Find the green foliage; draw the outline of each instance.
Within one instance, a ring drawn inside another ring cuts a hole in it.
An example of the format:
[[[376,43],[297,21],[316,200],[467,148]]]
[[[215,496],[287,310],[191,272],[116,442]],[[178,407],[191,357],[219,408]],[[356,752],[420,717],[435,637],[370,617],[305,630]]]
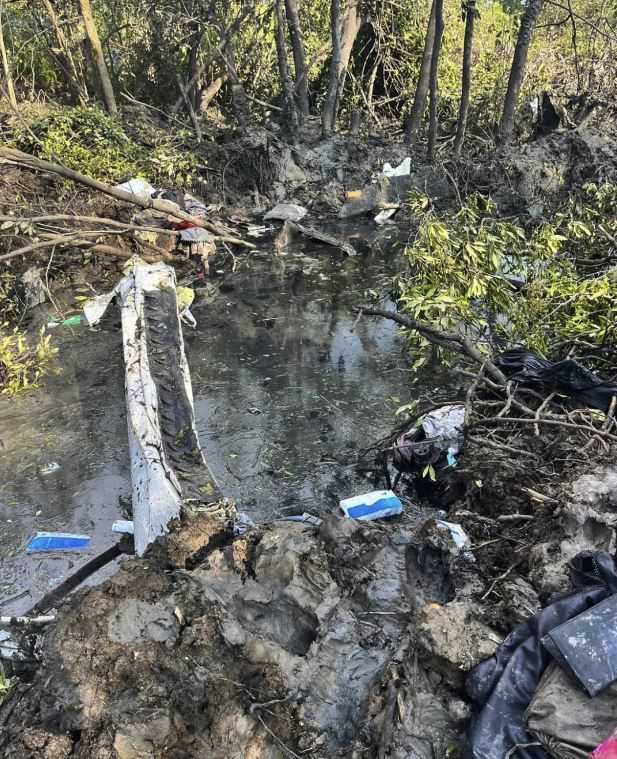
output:
[[[3,669],[0,664],[0,705],[6,699],[9,694],[13,684],[12,680],[6,676]]]
[[[40,380],[52,370],[52,361],[58,350],[52,345],[50,336],[41,331],[35,344],[30,345],[24,332],[17,329],[11,329],[7,323],[0,325],[0,394],[13,396],[37,387]]]
[[[495,209],[490,199],[474,194],[457,213],[435,214],[425,197],[417,194],[410,198],[410,207],[421,219],[415,242],[406,251],[414,274],[398,283],[403,310],[417,320],[428,322],[443,330],[468,330],[476,337],[488,332],[490,322],[492,332],[510,344],[522,344],[547,356],[558,355],[565,345],[584,344],[591,348],[611,346],[615,341],[612,331],[617,318],[615,295],[616,269],[607,268],[602,256],[608,256],[609,248],[617,233],[617,187],[589,185],[549,222],[529,229],[494,216]],[[510,275],[524,276],[527,284],[520,292],[511,284]],[[428,341],[414,333],[409,337],[419,349],[428,348]],[[420,350],[419,364],[426,360],[427,352]],[[591,250],[595,250],[597,266],[589,259]],[[587,256],[581,267],[581,255]]]
[[[143,177],[155,184],[182,186],[190,183],[194,176],[198,159],[191,152],[178,149],[169,135],[161,136],[152,148],[147,148],[128,137],[119,121],[95,107],[74,107],[55,110],[27,125],[20,125],[15,129],[14,144],[19,148],[45,159],[59,162],[73,169],[102,181],[114,183],[133,177]]]

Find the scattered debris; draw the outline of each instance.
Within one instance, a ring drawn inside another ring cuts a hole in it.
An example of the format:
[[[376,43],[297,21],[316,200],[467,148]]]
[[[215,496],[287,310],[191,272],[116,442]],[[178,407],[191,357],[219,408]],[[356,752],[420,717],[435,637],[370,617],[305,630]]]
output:
[[[319,231],[311,227],[307,227],[291,221],[286,221],[275,240],[274,246],[277,253],[281,254],[294,239],[301,235],[320,243],[337,248],[349,256],[355,256],[357,253],[353,246],[348,242],[339,238]]]
[[[26,553],[66,551],[75,551],[87,549],[90,544],[91,538],[85,535],[66,533],[42,532],[38,532],[34,537],[30,539],[26,545]]]
[[[46,476],[60,470],[61,466],[58,462],[52,461],[45,465],[40,468],[39,472],[42,476]]]
[[[301,515],[293,515],[285,517],[285,521],[292,521],[304,523],[308,523],[318,527],[323,523],[322,519],[316,516],[310,514],[305,512]]]
[[[82,318],[80,314],[76,314],[69,317],[61,321],[56,321],[52,320],[47,323],[47,328],[55,328],[59,326],[72,327],[80,325]]]
[[[385,163],[383,167],[382,173],[384,177],[408,176],[411,172],[411,157],[406,157],[398,166],[392,167],[390,163]]]
[[[342,499],[339,504],[341,509],[346,517],[364,521],[369,521],[397,515],[403,513],[403,507],[399,498],[390,490],[384,490],[380,491],[374,491],[363,495],[353,496],[346,499]]]
[[[31,617],[17,616],[0,616],[0,625],[4,625],[8,626],[13,625],[21,626],[34,625],[44,625],[55,621],[56,617],[53,615],[44,615],[40,616]]]
[[[289,203],[280,203],[273,208],[264,215],[264,221],[276,220],[298,222],[302,220],[308,213],[307,209],[300,205]]]
[[[609,554],[587,552],[577,556],[570,564],[574,592],[565,597],[559,598],[511,632],[494,656],[479,664],[469,675],[466,685],[468,695],[477,705],[479,712],[471,727],[469,735],[469,759],[502,759],[517,746],[529,746],[526,750],[521,749],[517,754],[528,759],[540,759],[545,753],[531,750],[532,746],[540,745],[528,731],[525,715],[552,656],[542,643],[542,638],[568,620],[572,619],[617,591],[617,573],[614,560]],[[598,663],[605,660],[603,652]]]
[[[538,741],[550,756],[559,759],[581,756],[586,757],[614,731],[617,721],[615,713],[615,701],[617,697],[617,684],[613,684],[592,699],[583,691],[557,663],[551,663],[544,674],[526,713],[527,727],[532,738]]]
[[[399,206],[395,206],[395,207],[382,210],[374,219],[375,223],[381,226],[391,222],[392,217],[396,214],[399,209]]]
[[[515,349],[501,353],[494,362],[511,380],[525,384],[540,384],[559,393],[572,398],[588,407],[598,409],[606,413],[608,412],[614,399],[617,395],[617,385],[604,381],[573,359],[567,359],[557,362],[551,362],[537,355],[523,349]]]
[[[24,295],[26,310],[46,302],[48,293],[47,288],[41,278],[42,268],[31,266],[22,275],[20,279],[22,285],[24,289]]]
[[[130,193],[143,199],[151,199],[156,191],[154,187],[144,179],[139,178],[135,178],[114,186],[114,189]]]
[[[560,665],[565,670],[585,689],[589,696],[593,697],[617,679],[617,630],[614,623],[617,618],[617,594],[612,596],[548,632],[542,640],[543,645]]]
[[[443,406],[425,415],[409,430],[401,435],[395,442],[392,459],[395,467],[401,472],[414,472],[427,465],[436,463],[442,457],[446,458],[448,465],[452,466],[455,462],[455,457],[460,451],[464,441],[463,429],[465,420],[465,406],[457,404]]]
[[[134,522],[131,520],[115,520],[112,525],[112,532],[122,534],[134,535]]]

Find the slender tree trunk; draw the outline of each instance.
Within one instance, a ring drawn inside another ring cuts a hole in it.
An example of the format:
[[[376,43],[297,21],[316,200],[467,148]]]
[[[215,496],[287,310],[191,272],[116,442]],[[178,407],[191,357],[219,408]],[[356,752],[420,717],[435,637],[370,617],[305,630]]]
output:
[[[296,109],[296,104],[293,85],[289,73],[287,54],[285,26],[286,28],[285,9],[283,5],[283,0],[275,0],[276,26],[276,43],[278,67],[285,99],[287,115],[289,120],[289,125],[292,132],[296,131],[298,124],[298,115]]]
[[[187,85],[184,87],[186,94],[190,101],[191,107],[196,110],[199,92],[200,67],[199,66],[199,51],[202,35],[200,26],[196,24],[191,37],[188,72],[189,76]]]
[[[474,29],[476,13],[476,0],[466,0],[465,7],[465,27],[463,57],[461,94],[456,136],[453,148],[454,155],[457,159],[460,155],[465,135],[467,122],[471,91],[472,71],[472,57],[473,49]]]
[[[340,0],[331,0],[331,30],[332,52],[329,73],[329,79],[328,88],[322,112],[322,133],[324,137],[330,136],[334,128],[338,77],[341,66],[341,9]]]
[[[88,97],[87,88],[77,69],[74,58],[72,54],[71,47],[65,34],[53,4],[50,0],[41,0],[51,24],[58,48],[58,56],[60,64],[64,71],[67,77],[69,85],[75,98],[83,105],[87,103]]]
[[[406,126],[405,139],[407,144],[411,146],[415,143],[417,134],[425,111],[430,81],[430,74],[431,58],[434,45],[435,35],[435,12],[436,0],[433,0],[430,13],[425,40],[424,49],[413,102]]]
[[[519,93],[524,77],[528,52],[537,20],[544,4],[544,0],[528,0],[521,22],[509,77],[508,85],[504,103],[500,127],[500,140],[505,143],[511,138],[514,127],[514,117]]]
[[[107,111],[111,114],[116,114],[118,110],[112,85],[92,11],[90,0],[79,0],[80,7],[86,33],[88,40],[97,69],[100,82]]]
[[[231,86],[232,104],[234,115],[240,127],[243,129],[248,125],[249,119],[249,112],[248,103],[244,87],[238,76],[235,64],[235,55],[232,40],[228,39],[221,54],[221,58],[226,67]]]
[[[302,116],[308,116],[310,110],[308,84],[308,72],[297,4],[296,0],[285,0],[285,4],[287,23],[291,42],[294,61],[295,75],[295,96],[299,111]]]
[[[10,104],[13,109],[17,109],[17,101],[15,93],[13,80],[5,44],[4,31],[3,8],[3,3],[0,1],[0,56],[2,60],[2,66],[6,87],[8,99]]]
[[[350,0],[344,15],[341,14],[341,7],[340,0],[331,0],[331,21],[332,55],[330,65],[328,90],[322,114],[322,132],[325,137],[332,134],[335,130],[337,116],[344,89],[346,74],[354,43],[361,26],[360,0]]]
[[[428,159],[431,163],[434,159],[437,130],[438,73],[439,63],[444,26],[443,11],[443,0],[435,0],[435,32],[433,48],[431,58],[429,92],[430,98],[428,148]]]

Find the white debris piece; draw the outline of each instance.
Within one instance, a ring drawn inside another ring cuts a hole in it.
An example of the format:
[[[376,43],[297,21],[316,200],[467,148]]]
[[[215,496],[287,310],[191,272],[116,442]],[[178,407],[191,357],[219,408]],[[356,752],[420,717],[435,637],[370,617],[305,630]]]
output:
[[[385,163],[382,172],[383,176],[387,177],[402,176],[408,176],[411,172],[411,157],[406,157],[397,167],[392,167],[390,163]]]
[[[143,179],[139,178],[134,178],[123,183],[117,185],[113,188],[119,190],[131,193],[137,197],[144,198],[149,200],[156,191],[154,187],[150,183]]]
[[[277,205],[267,213],[263,217],[265,221],[274,220],[298,222],[304,218],[308,213],[307,209],[300,205],[289,203],[281,203]]]

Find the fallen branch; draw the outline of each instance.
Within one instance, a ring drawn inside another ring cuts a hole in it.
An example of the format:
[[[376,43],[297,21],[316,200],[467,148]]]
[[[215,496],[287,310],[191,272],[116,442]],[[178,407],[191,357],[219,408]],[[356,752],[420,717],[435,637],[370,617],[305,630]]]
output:
[[[144,226],[98,217],[83,216],[67,214],[54,214],[31,217],[19,217],[4,215],[0,215],[0,222],[10,221],[19,222],[25,222],[34,224],[41,223],[52,223],[58,221],[67,221],[80,222],[94,224],[101,224],[128,231],[134,231],[157,232],[165,235],[176,236],[179,234],[177,230],[173,230],[152,226]]]
[[[456,333],[441,331],[426,323],[415,320],[401,314],[389,310],[372,308],[365,306],[360,306],[358,310],[367,315],[387,318],[409,329],[416,331],[431,341],[441,346],[446,347],[459,353],[466,355],[480,365],[485,365],[486,370],[499,385],[505,386],[507,381],[505,376],[497,366],[477,349],[469,339]]]
[[[147,209],[153,209],[177,219],[185,221],[213,232],[219,240],[253,249],[255,245],[241,239],[229,236],[226,230],[217,225],[198,217],[193,216],[183,211],[170,201],[158,198],[147,198],[111,186],[59,164],[43,160],[24,152],[12,148],[0,147],[0,162],[4,162],[33,169],[39,171],[50,172],[84,185],[114,198]]]

